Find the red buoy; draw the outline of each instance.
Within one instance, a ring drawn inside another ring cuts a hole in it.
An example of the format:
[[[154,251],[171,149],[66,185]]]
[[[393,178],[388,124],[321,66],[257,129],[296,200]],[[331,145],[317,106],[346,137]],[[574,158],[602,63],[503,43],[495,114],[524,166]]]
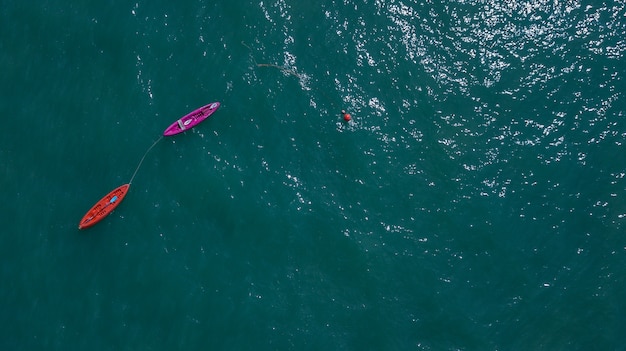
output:
[[[342,110],[341,113],[343,117],[344,121],[348,122],[349,121],[351,120],[351,115],[344,110]]]

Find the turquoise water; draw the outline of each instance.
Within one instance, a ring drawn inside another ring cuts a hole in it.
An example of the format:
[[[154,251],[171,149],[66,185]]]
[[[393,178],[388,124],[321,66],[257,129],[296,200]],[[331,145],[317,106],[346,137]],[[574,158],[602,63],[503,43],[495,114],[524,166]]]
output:
[[[624,2],[539,1],[327,1],[315,3],[278,0],[211,4],[198,1],[105,2],[85,5],[56,1],[27,2],[3,1],[0,23],[0,112],[5,122],[0,144],[0,182],[5,196],[1,203],[0,350],[616,350],[624,348],[626,236],[626,198],[624,62],[626,22]],[[111,215],[91,229],[77,231],[79,219],[101,196],[129,181],[144,153],[170,123],[188,112],[215,100],[223,105],[210,119],[187,133],[159,141],[144,160],[123,203]],[[351,123],[341,121],[341,108],[352,114]]]

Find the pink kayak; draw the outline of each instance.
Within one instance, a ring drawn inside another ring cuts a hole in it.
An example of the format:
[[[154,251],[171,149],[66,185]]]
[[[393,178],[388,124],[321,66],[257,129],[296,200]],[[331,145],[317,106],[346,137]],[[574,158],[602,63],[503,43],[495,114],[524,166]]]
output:
[[[178,134],[192,128],[201,122],[206,119],[216,111],[220,106],[220,102],[215,102],[199,108],[193,111],[179,119],[173,123],[164,131],[163,136],[170,136]]]

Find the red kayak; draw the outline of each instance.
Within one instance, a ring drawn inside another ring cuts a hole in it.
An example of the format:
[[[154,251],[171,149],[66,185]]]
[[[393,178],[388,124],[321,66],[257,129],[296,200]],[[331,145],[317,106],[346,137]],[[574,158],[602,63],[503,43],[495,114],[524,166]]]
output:
[[[220,106],[220,102],[214,102],[204,106],[197,109],[182,117],[173,123],[164,131],[163,136],[170,136],[178,134],[190,129],[206,119],[217,110]]]
[[[109,193],[95,204],[84,216],[80,222],[78,228],[81,229],[89,227],[94,225],[108,215],[119,205],[126,195],[131,184],[124,184]]]

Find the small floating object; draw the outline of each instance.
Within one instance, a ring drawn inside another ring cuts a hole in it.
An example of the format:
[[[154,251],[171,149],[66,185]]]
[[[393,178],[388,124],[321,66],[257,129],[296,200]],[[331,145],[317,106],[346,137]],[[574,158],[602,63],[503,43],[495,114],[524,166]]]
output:
[[[80,222],[78,228],[83,229],[94,225],[103,219],[108,215],[119,205],[126,195],[131,184],[125,184],[110,192],[96,203],[84,216]]]
[[[351,119],[351,115],[344,110],[342,110],[341,113],[343,117],[344,121],[349,122]]]
[[[220,106],[220,102],[215,102],[199,108],[193,111],[179,119],[173,123],[164,131],[163,136],[170,136],[178,134],[192,128],[212,115]]]

